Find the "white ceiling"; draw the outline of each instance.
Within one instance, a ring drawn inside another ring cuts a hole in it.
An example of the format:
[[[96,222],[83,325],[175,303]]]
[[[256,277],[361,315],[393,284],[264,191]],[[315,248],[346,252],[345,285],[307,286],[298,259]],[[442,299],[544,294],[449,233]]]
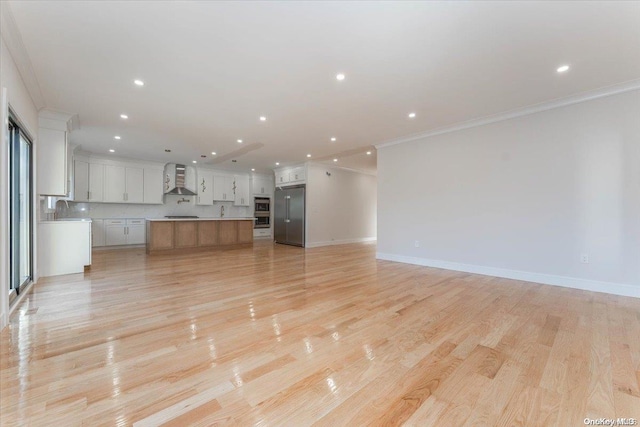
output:
[[[47,108],[79,114],[81,129],[72,133],[72,142],[89,151],[108,154],[110,147],[120,156],[151,160],[189,162],[216,151],[223,161],[218,166],[243,170],[270,170],[278,160],[282,165],[306,161],[309,152],[314,160],[339,158],[338,165],[371,171],[376,169],[375,152],[370,157],[363,153],[377,143],[630,80],[640,78],[640,2],[237,2],[101,1],[11,1],[11,9],[29,55]],[[554,70],[563,63],[571,65],[570,71],[560,75]],[[147,83],[141,89],[132,83],[138,77]],[[347,75],[342,83],[334,78],[339,71]],[[410,111],[418,112],[416,119],[407,119]],[[130,115],[126,122],[119,118],[121,112]],[[261,114],[269,119],[263,123],[258,120]],[[243,147],[246,153],[232,154]]]

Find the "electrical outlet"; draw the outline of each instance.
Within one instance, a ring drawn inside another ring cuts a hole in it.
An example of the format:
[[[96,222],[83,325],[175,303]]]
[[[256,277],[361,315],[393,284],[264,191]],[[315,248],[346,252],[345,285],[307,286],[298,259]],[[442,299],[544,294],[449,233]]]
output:
[[[580,259],[581,263],[588,264],[589,262],[589,255],[587,254],[581,254],[581,255]]]
[[[419,240],[415,240],[414,245],[414,247],[418,248],[419,246],[420,248],[420,242]]]

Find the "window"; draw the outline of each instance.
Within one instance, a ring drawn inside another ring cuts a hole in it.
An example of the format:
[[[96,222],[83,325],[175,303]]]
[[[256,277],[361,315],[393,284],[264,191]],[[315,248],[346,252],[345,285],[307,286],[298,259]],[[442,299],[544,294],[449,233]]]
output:
[[[10,116],[9,125],[9,221],[10,255],[10,277],[9,286],[10,298],[20,293],[20,288],[32,280],[32,263],[33,239],[32,226],[33,211],[32,146],[31,142],[15,121]]]

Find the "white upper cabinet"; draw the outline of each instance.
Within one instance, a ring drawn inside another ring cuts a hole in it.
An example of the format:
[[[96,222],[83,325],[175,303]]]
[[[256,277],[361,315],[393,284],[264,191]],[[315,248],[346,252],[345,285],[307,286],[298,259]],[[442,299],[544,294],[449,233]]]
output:
[[[145,204],[163,204],[163,171],[164,170],[144,167],[144,183],[143,198]]]
[[[275,172],[276,183],[275,181],[276,186],[283,184],[289,183],[289,179],[290,175],[289,170],[279,170]]]
[[[129,203],[144,203],[144,172],[143,168],[125,167],[125,189],[126,201]]]
[[[89,201],[94,202],[102,202],[104,199],[104,165],[95,163],[89,163]]]
[[[275,170],[275,180],[276,178],[275,186],[278,187],[282,186],[302,184],[306,182],[306,165],[301,166],[279,169]]]
[[[237,206],[250,206],[250,196],[249,187],[250,187],[249,180],[249,176],[235,176],[235,197],[234,204]]]
[[[273,182],[270,178],[258,175],[254,175],[251,182],[252,192],[255,195],[259,195],[268,196],[273,195],[274,189]]]
[[[124,166],[106,165],[105,170],[104,202],[123,203],[127,201],[125,196],[126,190],[125,168]]]
[[[111,161],[107,164],[103,164],[104,160],[80,156],[74,160],[74,200],[81,202],[132,203],[147,204],[163,204],[163,172],[160,167],[147,165],[132,165]]]
[[[89,193],[89,162],[78,160],[74,160],[74,201],[88,201],[90,196]]]
[[[37,166],[37,194],[44,195],[67,197],[69,192],[68,173],[68,159],[67,132],[63,130],[52,129],[43,127],[43,119],[40,126],[38,139],[36,142]],[[46,120],[45,124],[54,121]]]
[[[101,202],[104,200],[103,192],[104,184],[104,165],[81,160],[74,160],[74,201]]]
[[[213,183],[214,193],[213,191],[214,201],[235,201],[234,188],[234,178],[229,176],[218,175],[214,175],[213,179],[214,179]]]
[[[196,204],[201,205],[213,205],[214,197],[214,176],[213,171],[198,169],[197,172],[197,195]]]
[[[290,182],[296,182],[305,181],[306,177],[306,170],[304,166],[300,166],[300,167],[293,168],[290,173]]]
[[[144,199],[144,175],[143,168],[119,166],[115,165],[105,165],[105,174],[104,197],[104,202],[121,203],[143,203]]]
[[[175,164],[169,164],[165,166],[163,180],[163,192],[168,193],[175,188]]]

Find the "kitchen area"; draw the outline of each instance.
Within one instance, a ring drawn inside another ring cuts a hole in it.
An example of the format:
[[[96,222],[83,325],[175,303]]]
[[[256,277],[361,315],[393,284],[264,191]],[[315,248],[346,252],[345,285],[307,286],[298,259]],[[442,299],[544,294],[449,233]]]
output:
[[[44,110],[40,114],[40,140],[34,149],[38,162],[34,208],[34,239],[38,242],[35,263],[35,278],[84,272],[91,264],[92,251],[138,248],[146,248],[146,255],[226,249],[250,245],[258,239],[304,248],[360,242],[374,241],[376,226],[376,178],[372,175],[312,162],[285,165],[260,173],[240,167],[232,159],[222,163],[210,159],[188,162],[180,161],[177,153],[174,162],[127,158],[109,154],[84,151],[81,145],[70,145],[69,135],[78,126],[73,116]]]
[[[273,239],[273,221],[272,202],[275,188],[273,175],[229,171],[205,165],[189,165],[120,158],[82,151],[70,145],[68,135],[73,129],[73,119],[56,116],[46,117],[41,115],[40,124],[41,135],[50,135],[45,144],[37,144],[37,154],[49,160],[40,164],[36,188],[39,202],[38,241],[38,268],[40,277],[83,272],[91,263],[91,252],[95,250],[125,249],[146,246],[147,255],[176,251],[220,249],[252,244],[254,239]]]

